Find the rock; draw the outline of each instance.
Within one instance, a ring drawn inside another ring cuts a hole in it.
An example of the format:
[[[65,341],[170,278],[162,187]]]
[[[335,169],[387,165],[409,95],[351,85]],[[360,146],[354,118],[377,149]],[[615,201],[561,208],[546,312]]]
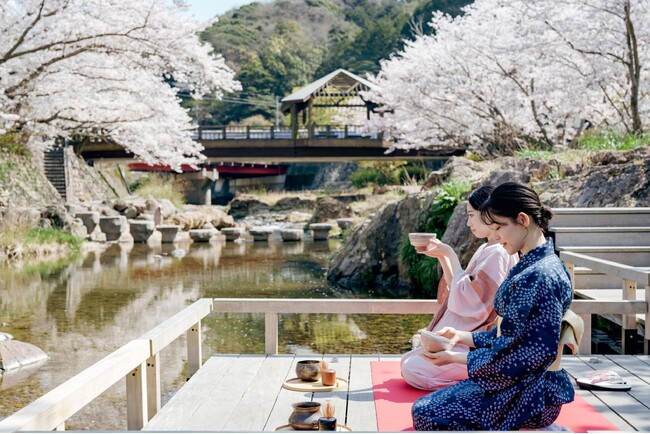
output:
[[[86,239],[88,236],[88,232],[82,220],[78,218],[73,218],[63,229],[73,235],[79,238]]]
[[[341,201],[328,197],[318,198],[313,215],[310,221],[312,223],[316,223],[339,218],[352,216],[352,210],[349,205]]]
[[[431,172],[427,178],[423,183],[423,187],[428,188],[442,184],[452,179],[459,179],[466,180],[472,183],[476,182],[485,175],[484,171],[479,163],[475,162],[463,157],[451,157],[440,170]]]
[[[220,229],[227,227],[231,227],[235,224],[233,218],[222,211],[213,207],[206,206],[204,207],[195,207],[194,210],[175,214],[169,220],[170,223],[180,225],[185,230],[196,229],[200,229],[207,223],[211,223],[215,228]]]
[[[270,208],[268,205],[256,199],[250,198],[237,198],[230,202],[230,214],[233,218],[237,219],[246,217],[250,215],[268,212]]]
[[[43,214],[45,218],[50,220],[52,224],[52,227],[59,229],[63,229],[64,227],[69,226],[72,221],[72,217],[69,215],[67,213],[64,206],[60,205],[52,205],[45,208]]]
[[[160,225],[155,228],[161,233],[161,243],[172,243],[176,240],[179,230],[180,232],[181,227],[177,225]]]
[[[281,229],[280,233],[282,240],[286,242],[291,241],[300,241],[303,239],[304,231],[300,229]]]
[[[233,241],[238,239],[243,235],[244,231],[243,229],[236,227],[232,227],[230,228],[225,228],[221,229],[221,233],[225,236],[227,242],[228,241]]]
[[[189,231],[190,238],[195,242],[209,242],[212,237],[219,232],[214,229],[194,229]]]
[[[161,208],[161,205],[158,200],[157,200],[153,198],[147,198],[145,202],[145,212],[146,212],[153,215],[156,210],[156,209]]]
[[[272,207],[271,205],[270,211],[275,212],[283,212],[291,210],[309,210],[313,209],[315,205],[315,201],[308,199],[302,199],[298,197],[289,197],[278,200]]]
[[[3,332],[0,332],[0,341],[7,340],[12,340],[13,338],[13,336],[11,334]]]
[[[100,216],[98,212],[94,211],[87,212],[79,212],[75,214],[75,218],[79,218],[82,222],[86,228],[88,234],[92,234],[95,229],[98,228]]]
[[[123,214],[127,219],[128,220],[133,219],[138,216],[138,212],[137,208],[133,206],[129,206],[122,212]]]
[[[333,260],[327,272],[327,279],[331,284],[353,290],[370,288],[380,293],[384,292],[397,296],[404,296],[411,286],[407,279],[407,266],[401,262],[401,245],[408,233],[416,231],[420,224],[420,219],[424,209],[429,209],[435,196],[432,192],[425,192],[420,194],[407,197],[400,201],[392,201],[385,204],[373,218],[352,230],[344,245]]]
[[[128,204],[125,199],[118,199],[113,202],[113,204],[112,208],[118,212],[122,213],[129,205]]]
[[[305,223],[309,221],[311,219],[312,215],[313,214],[309,213],[298,211],[293,211],[286,215],[284,220],[289,223]]]
[[[0,341],[0,369],[7,371],[20,368],[37,362],[45,360],[48,358],[47,354],[37,347],[31,344],[15,340],[10,340]]]
[[[178,212],[178,210],[172,202],[168,199],[161,199],[160,202],[159,200],[162,213],[163,219],[168,219],[174,215]]]
[[[313,232],[313,240],[316,241],[327,240],[329,237],[329,233],[334,226],[333,224],[325,223],[313,223],[308,226]]]

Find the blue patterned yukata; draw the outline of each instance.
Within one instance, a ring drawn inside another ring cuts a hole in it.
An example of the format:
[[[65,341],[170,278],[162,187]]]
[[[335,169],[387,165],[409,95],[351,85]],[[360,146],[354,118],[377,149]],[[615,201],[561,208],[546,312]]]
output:
[[[469,378],[454,385],[427,395],[417,400],[412,407],[413,426],[418,430],[513,430],[521,428],[541,428],[550,425],[558,416],[562,405],[573,401],[574,395],[572,383],[564,370],[547,371],[557,357],[562,317],[571,304],[572,292],[569,274],[554,251],[550,238],[545,244],[530,251],[512,269],[497,291],[495,298],[495,309],[502,318],[499,337],[495,327],[492,331],[471,333],[476,347],[468,355],[468,368]]]

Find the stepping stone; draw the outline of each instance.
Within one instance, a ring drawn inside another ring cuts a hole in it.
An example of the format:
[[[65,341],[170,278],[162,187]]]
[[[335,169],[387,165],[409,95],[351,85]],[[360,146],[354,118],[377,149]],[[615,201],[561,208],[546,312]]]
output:
[[[283,241],[300,241],[303,239],[304,231],[300,229],[282,229],[280,232],[281,237]]]
[[[179,225],[159,225],[156,229],[161,232],[162,236],[161,241],[163,243],[171,243],[175,242],[178,236],[179,230],[180,232],[181,226]]]
[[[193,229],[189,231],[190,238],[195,242],[209,242],[212,237],[219,232],[213,229]]]
[[[328,240],[330,230],[333,229],[334,225],[329,223],[314,223],[310,224],[310,228],[313,232],[313,237],[314,241]]]
[[[261,227],[257,227],[249,230],[249,232],[253,237],[255,242],[260,241],[268,241],[269,236],[274,232],[271,228]]]
[[[135,220],[129,221],[130,232],[133,237],[134,242],[139,243],[148,243],[156,231],[153,221]]]
[[[242,228],[234,227],[230,227],[232,228],[223,228],[222,227],[221,232],[225,237],[227,242],[228,241],[233,241],[239,238],[243,235],[244,231]]]

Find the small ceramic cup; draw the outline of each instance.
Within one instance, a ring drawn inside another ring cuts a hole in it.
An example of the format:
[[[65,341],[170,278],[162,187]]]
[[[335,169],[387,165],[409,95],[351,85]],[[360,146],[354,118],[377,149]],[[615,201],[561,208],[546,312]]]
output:
[[[333,369],[328,368],[326,369],[322,369],[321,372],[321,380],[323,385],[326,386],[334,386],[336,383],[336,371]]]

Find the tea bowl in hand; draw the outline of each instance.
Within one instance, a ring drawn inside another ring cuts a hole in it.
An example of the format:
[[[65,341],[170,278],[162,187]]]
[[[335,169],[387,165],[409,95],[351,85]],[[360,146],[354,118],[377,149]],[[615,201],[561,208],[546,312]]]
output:
[[[454,346],[451,340],[442,336],[438,335],[433,332],[426,330],[422,330],[420,335],[421,343],[422,347],[429,352],[435,352],[449,350]]]
[[[437,238],[435,233],[408,233],[410,244],[414,247],[423,247],[427,246],[432,238]]]

